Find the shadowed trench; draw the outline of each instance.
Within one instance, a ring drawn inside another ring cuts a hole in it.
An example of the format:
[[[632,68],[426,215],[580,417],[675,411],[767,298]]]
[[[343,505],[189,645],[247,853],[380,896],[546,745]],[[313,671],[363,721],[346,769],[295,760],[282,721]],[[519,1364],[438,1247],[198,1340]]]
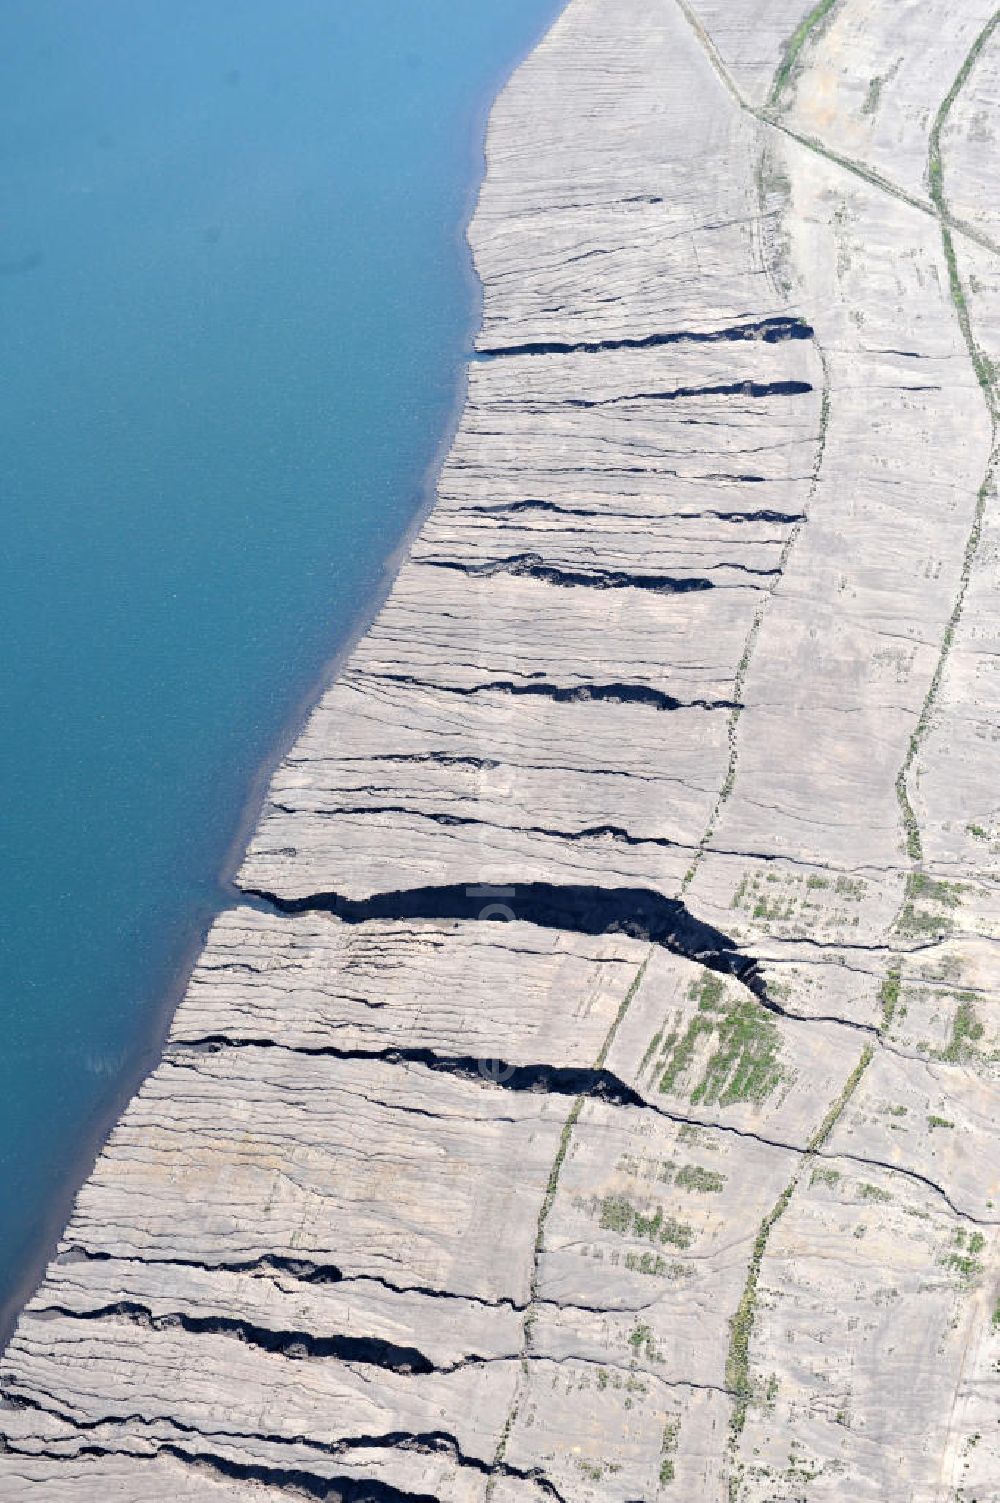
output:
[[[450,884],[403,889],[354,900],[330,891],[298,897],[284,897],[262,889],[246,887],[245,894],[286,915],[314,911],[329,912],[350,925],[378,919],[502,922],[519,920],[543,927],[588,935],[621,934],[651,943],[722,974],[733,976],[762,1001],[768,1002],[766,987],[756,960],[739,952],[734,941],[720,930],[697,919],[679,899],[668,898],[649,889],[533,882],[505,887]]]

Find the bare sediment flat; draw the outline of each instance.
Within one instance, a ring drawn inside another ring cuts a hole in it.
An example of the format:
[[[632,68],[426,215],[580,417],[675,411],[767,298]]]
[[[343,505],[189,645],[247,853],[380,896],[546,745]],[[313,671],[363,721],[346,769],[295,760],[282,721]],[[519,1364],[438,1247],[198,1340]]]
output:
[[[2,1362],[0,1498],[154,1500],[280,1497],[446,1503],[621,1500],[983,1503],[1000,1495],[998,1086],[1000,622],[996,488],[1000,33],[984,0],[875,7],[869,0],[575,0],[496,101],[471,241],[486,300],[466,407],[429,516],[384,608],[276,773],[238,880],[247,900],[217,920],[174,1021],[165,1055],[113,1132]]]

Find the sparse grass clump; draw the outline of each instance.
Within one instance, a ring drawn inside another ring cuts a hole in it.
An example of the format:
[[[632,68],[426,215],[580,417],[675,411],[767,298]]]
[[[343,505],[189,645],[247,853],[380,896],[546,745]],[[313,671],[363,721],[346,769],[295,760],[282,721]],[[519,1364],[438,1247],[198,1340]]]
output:
[[[865,100],[861,109],[862,115],[872,117],[877,113],[879,106],[883,85],[885,81],[883,77],[877,75],[870,80]]]

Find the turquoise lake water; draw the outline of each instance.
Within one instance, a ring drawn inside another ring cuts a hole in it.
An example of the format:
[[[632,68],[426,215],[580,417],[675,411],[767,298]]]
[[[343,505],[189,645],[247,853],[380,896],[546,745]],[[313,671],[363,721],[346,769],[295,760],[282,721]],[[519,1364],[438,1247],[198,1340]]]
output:
[[[0,13],[0,244],[2,557],[0,561],[0,776],[6,892],[0,942],[0,1309],[18,1295],[46,1249],[116,1105],[154,1060],[167,1005],[213,912],[227,903],[226,866],[256,774],[380,587],[381,571],[421,504],[427,470],[451,421],[479,304],[462,231],[481,172],[485,109],[503,80],[562,8],[559,0],[4,0]]]

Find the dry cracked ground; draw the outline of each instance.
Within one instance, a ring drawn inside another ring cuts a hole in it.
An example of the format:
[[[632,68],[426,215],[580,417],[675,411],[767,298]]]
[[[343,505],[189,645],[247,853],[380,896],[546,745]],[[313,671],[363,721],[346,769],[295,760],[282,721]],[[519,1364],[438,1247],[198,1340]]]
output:
[[[130,1502],[288,1498],[460,1503],[618,1500],[990,1503],[1000,1497],[998,1426],[1000,811],[1000,520],[995,485],[1000,327],[1000,27],[986,0],[825,0],[804,15],[801,0],[575,0],[495,104],[472,242],[486,303],[466,404],[432,510],[385,606],[276,774],[239,878],[246,899],[216,922],[156,1068],[111,1136],[2,1363],[0,1497]]]

